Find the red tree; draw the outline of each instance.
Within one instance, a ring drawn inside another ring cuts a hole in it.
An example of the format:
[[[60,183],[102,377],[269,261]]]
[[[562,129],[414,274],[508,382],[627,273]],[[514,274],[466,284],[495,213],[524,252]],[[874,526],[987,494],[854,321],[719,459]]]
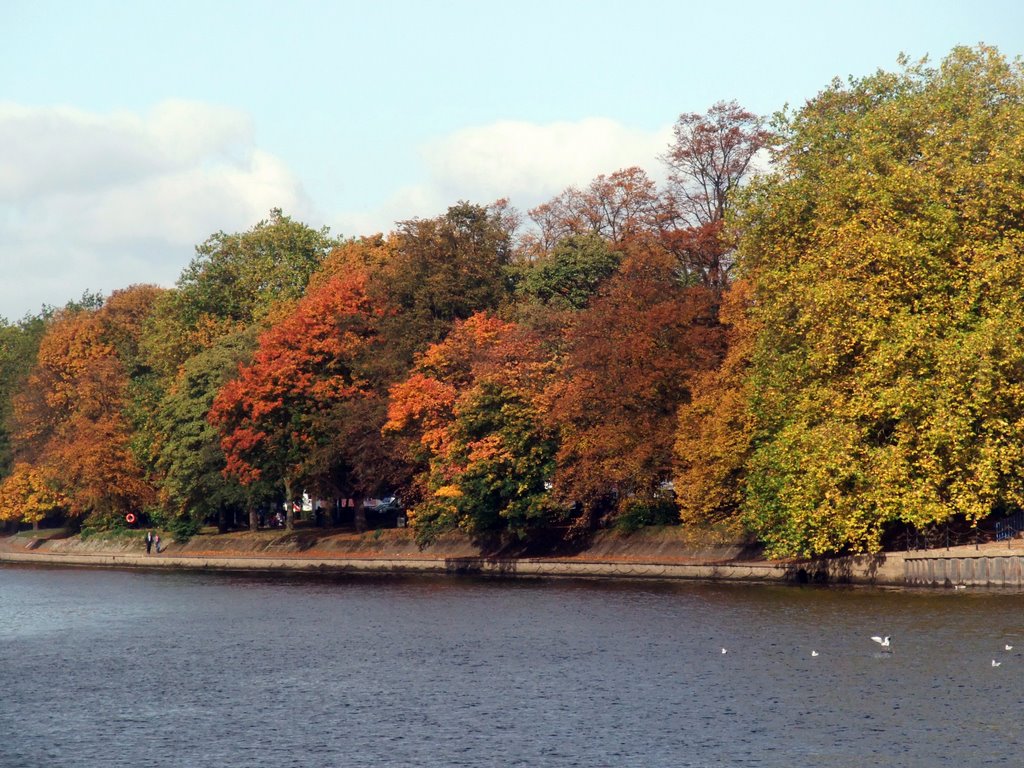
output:
[[[320,465],[322,447],[332,441],[331,415],[339,402],[370,396],[356,369],[356,361],[373,342],[375,315],[366,296],[365,275],[354,272],[324,281],[295,305],[294,310],[263,334],[251,364],[241,368],[238,377],[224,385],[214,401],[208,418],[221,432],[227,472],[246,484],[262,478],[282,482],[287,500],[293,500],[296,482],[316,480],[316,467]],[[288,527],[293,523],[289,504]]]

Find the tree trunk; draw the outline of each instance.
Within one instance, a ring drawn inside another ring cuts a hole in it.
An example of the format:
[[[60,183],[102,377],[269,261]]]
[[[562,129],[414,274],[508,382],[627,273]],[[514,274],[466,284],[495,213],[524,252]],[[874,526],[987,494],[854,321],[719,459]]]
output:
[[[218,532],[222,534],[227,532],[228,528],[227,513],[227,509],[223,506],[221,506],[218,511]]]
[[[32,530],[34,531],[38,531],[39,529],[39,522],[38,520],[34,520],[32,524]]]
[[[363,504],[363,499],[361,495],[354,499],[354,523],[357,532],[363,532],[366,530],[367,526],[365,510]]]
[[[249,530],[254,532],[258,530],[258,514],[255,505],[250,502],[248,506]]]
[[[286,499],[285,503],[286,509],[285,508],[286,531],[294,531],[294,510],[291,483],[291,480],[285,480],[285,487]]]

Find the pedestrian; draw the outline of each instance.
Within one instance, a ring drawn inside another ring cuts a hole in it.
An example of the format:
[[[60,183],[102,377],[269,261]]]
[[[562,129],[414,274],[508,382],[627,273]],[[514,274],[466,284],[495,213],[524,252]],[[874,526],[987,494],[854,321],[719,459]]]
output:
[[[148,556],[151,552],[153,541],[153,532],[150,530],[148,530],[145,538],[146,550]]]
[[[161,551],[160,544],[160,537],[157,533],[154,537],[153,542],[155,546],[156,552],[158,555]]]

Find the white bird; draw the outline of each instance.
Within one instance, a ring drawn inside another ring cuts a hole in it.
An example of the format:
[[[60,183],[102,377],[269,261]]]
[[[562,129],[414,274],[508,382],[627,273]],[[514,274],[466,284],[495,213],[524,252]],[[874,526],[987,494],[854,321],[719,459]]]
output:
[[[1013,646],[1009,644],[1005,644],[1004,649],[1007,651],[1011,651],[1013,648]]]
[[[721,650],[722,655],[727,653],[727,649],[723,647]]]
[[[818,651],[812,650],[811,655],[813,657],[818,657],[819,655]]]
[[[966,589],[966,585],[965,585],[959,584],[961,585],[954,585],[954,589],[958,590],[962,589]]]
[[[995,661],[997,660],[992,660],[991,665],[993,667],[997,667],[1001,665],[1001,662]]]
[[[890,636],[881,637],[877,636],[872,636],[871,639],[876,642],[880,644],[881,647],[886,648],[890,648]]]

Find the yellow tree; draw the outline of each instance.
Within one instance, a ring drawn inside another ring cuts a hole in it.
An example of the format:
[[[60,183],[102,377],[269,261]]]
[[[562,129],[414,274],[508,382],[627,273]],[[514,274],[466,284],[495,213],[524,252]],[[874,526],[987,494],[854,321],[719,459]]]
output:
[[[41,471],[24,462],[15,465],[11,474],[6,477],[0,485],[0,520],[31,523],[34,529],[38,529],[39,523],[54,512],[65,511],[70,507],[70,500],[47,480]]]
[[[1024,306],[1019,297],[1024,278],[1024,67],[985,47],[955,49],[938,67],[902,62],[901,70],[833,84],[779,126],[785,139],[771,176],[755,183],[740,207],[741,267],[754,290],[748,312],[759,328],[750,355],[750,414],[755,418],[743,500],[744,519],[776,555],[813,555],[826,552],[876,550],[886,529],[895,524],[923,526],[958,518],[973,524],[991,514],[1024,507]]]

